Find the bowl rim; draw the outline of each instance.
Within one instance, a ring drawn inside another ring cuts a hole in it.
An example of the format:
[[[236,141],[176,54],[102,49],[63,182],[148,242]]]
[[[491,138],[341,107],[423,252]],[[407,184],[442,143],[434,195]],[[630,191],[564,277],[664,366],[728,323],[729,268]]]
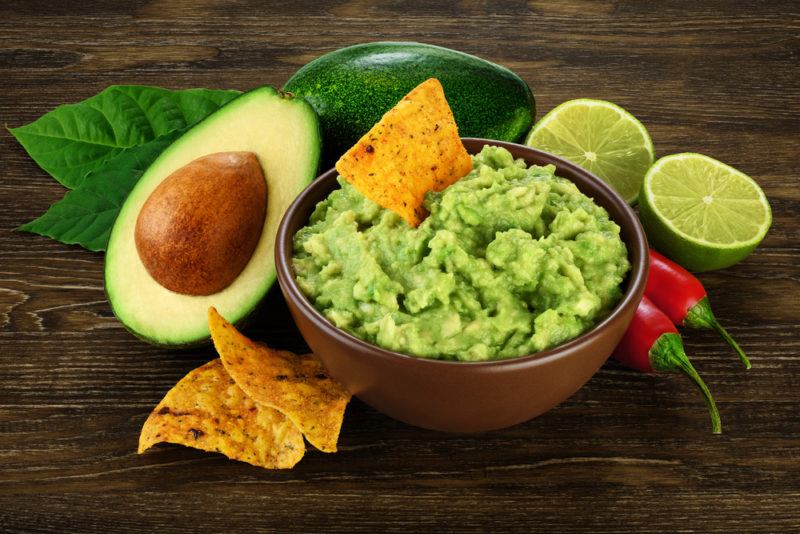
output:
[[[648,241],[638,217],[624,199],[606,183],[589,171],[567,160],[553,154],[521,144],[483,138],[463,137],[465,144],[488,145],[527,151],[544,163],[534,163],[538,165],[554,164],[558,170],[565,169],[583,177],[606,194],[610,202],[617,207],[632,230],[632,239],[625,242],[631,267],[627,288],[622,297],[609,314],[588,331],[573,339],[540,352],[500,359],[477,361],[447,360],[415,356],[390,350],[363,340],[334,325],[315,308],[296,283],[291,259],[293,251],[293,235],[289,233],[291,223],[301,215],[300,209],[310,196],[314,205],[324,199],[320,194],[338,174],[335,167],[323,172],[303,190],[291,204],[280,221],[275,243],[275,262],[278,281],[286,299],[291,299],[300,311],[338,342],[361,349],[381,358],[434,367],[509,368],[543,364],[577,353],[581,347],[592,345],[628,306],[637,305],[644,293],[649,267]],[[621,220],[612,219],[621,227]],[[635,257],[636,249],[641,252]]]

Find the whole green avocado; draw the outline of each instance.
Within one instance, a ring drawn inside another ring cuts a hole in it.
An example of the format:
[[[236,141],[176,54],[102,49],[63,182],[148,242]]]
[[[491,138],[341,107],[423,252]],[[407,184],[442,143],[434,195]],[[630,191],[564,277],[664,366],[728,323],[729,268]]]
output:
[[[475,56],[439,46],[410,42],[375,42],[350,46],[324,55],[302,67],[285,83],[284,90],[304,97],[319,114],[323,136],[324,161],[331,165],[404,96],[421,82],[433,77],[442,83],[462,137],[479,137],[516,142],[530,129],[535,115],[535,98],[525,81],[508,69]]]

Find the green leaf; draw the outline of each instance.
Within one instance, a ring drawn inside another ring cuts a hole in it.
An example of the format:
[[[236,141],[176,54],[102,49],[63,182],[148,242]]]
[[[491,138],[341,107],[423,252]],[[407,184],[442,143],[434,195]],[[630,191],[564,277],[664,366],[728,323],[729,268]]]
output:
[[[142,145],[120,151],[115,157],[106,160],[102,167],[87,174],[78,187],[68,192],[63,199],[52,205],[45,214],[18,229],[49,237],[67,244],[77,244],[93,251],[102,251],[106,249],[111,230],[121,207],[130,192],[149,165],[176,139],[184,133],[186,129],[174,131]]]
[[[145,86],[111,86],[95,96],[76,104],[62,105],[29,124],[10,130],[36,163],[63,185],[72,189],[80,186],[87,174],[104,166],[107,161],[118,156],[126,150],[155,140],[160,137],[190,126],[240,94],[238,91],[228,90],[191,89],[177,91]]]

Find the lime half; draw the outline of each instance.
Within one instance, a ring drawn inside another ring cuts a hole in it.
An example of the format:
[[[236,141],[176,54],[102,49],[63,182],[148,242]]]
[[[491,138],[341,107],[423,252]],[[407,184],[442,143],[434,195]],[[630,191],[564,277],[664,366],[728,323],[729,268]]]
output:
[[[761,242],[770,227],[772,219],[771,210],[765,194],[753,179],[726,164],[704,155],[692,153],[683,153],[660,158],[646,174],[640,196],[640,219],[653,246],[687,268],[696,271],[705,271],[724,268],[741,261]]]
[[[652,141],[645,127],[635,117],[619,106],[607,101],[588,99],[577,99],[562,103],[547,114],[533,127],[525,142],[529,146],[563,157],[593,173],[611,186],[629,203],[636,202],[644,176],[654,160],[654,150]]]

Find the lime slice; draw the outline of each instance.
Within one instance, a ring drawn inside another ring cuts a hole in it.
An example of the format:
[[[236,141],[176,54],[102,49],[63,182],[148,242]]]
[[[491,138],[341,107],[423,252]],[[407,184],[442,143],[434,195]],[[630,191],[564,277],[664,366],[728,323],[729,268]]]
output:
[[[770,227],[772,219],[770,206],[764,193],[754,180],[741,172],[708,156],[692,153],[683,153],[660,158],[645,175],[640,198],[640,219],[653,246],[690,270],[703,271],[725,268],[742,260],[761,242]]]
[[[607,101],[588,99],[577,99],[562,103],[547,114],[533,127],[525,142],[529,146],[563,157],[593,173],[611,186],[629,203],[636,202],[643,178],[654,159],[653,144],[645,127],[632,115],[619,106]]]

